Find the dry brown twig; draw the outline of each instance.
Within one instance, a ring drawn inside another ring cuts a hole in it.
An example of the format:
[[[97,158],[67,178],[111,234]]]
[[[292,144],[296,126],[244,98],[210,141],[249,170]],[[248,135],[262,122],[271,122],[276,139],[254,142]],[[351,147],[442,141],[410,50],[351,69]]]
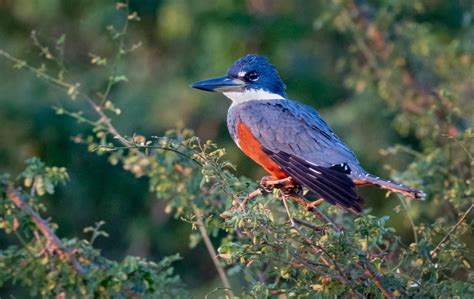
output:
[[[389,290],[384,287],[379,277],[379,274],[374,270],[370,264],[366,263],[365,267],[364,265],[366,275],[367,275],[370,279],[381,292],[385,298],[389,299],[393,298],[397,298]]]

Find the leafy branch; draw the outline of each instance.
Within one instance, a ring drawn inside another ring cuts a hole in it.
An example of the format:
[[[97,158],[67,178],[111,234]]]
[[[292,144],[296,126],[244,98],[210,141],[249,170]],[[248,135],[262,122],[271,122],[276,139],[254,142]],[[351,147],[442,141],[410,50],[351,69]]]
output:
[[[85,274],[85,270],[83,268],[77,260],[72,254],[72,253],[65,249],[65,247],[61,241],[49,226],[48,222],[45,220],[28,205],[22,198],[21,191],[14,188],[15,187],[10,186],[7,190],[7,198],[19,209],[29,216],[32,220],[36,226],[39,231],[43,234],[47,241],[46,247],[47,251],[51,254],[57,254],[61,258],[68,260],[76,271],[80,274]]]
[[[61,78],[56,78],[49,75],[41,68],[36,68],[4,51],[0,49],[0,55],[13,63],[15,68],[21,69],[24,68],[36,75],[41,79],[65,90],[71,99],[80,98],[86,101],[97,114],[100,118],[97,120],[91,120],[77,114],[68,113],[68,115],[81,121],[93,125],[97,128],[103,128],[116,140],[126,148],[134,151],[134,154],[143,159],[149,159],[140,149],[151,148],[135,144],[131,142],[121,135],[112,123],[111,119],[104,111],[103,105],[107,102],[112,88],[116,84],[117,69],[117,65],[121,57],[125,54],[124,48],[124,40],[128,26],[129,19],[137,19],[136,14],[130,15],[128,8],[128,0],[127,3],[123,3],[118,6],[118,9],[125,9],[127,13],[126,20],[121,31],[115,37],[119,38],[118,49],[112,74],[109,80],[105,91],[101,96],[102,100],[101,104],[97,104],[90,96],[80,90],[78,83],[70,83]],[[210,240],[206,229],[204,225],[200,225],[199,230],[214,265],[229,296],[234,297],[229,281],[221,265],[217,258],[216,252]],[[200,165],[200,162],[175,149],[168,147],[161,147],[160,149],[177,153],[191,159]],[[101,146],[96,148],[99,150],[117,150],[120,148],[113,148]],[[194,215],[200,215],[202,214],[198,207],[193,204]],[[47,59],[56,59],[53,55],[49,54]],[[201,216],[198,216],[198,222],[202,222]],[[64,113],[63,109],[60,113]]]
[[[356,218],[324,203],[316,208],[303,209],[298,204],[302,197],[291,201],[278,190],[264,192],[250,179],[236,176],[232,165],[225,160],[225,151],[211,142],[202,142],[190,130],[169,131],[163,137],[128,136],[118,131],[112,118],[121,112],[110,99],[116,85],[129,79],[120,72],[119,64],[138,44],[127,47],[128,22],[139,20],[137,14],[129,10],[128,2],[118,3],[116,9],[126,15],[119,30],[109,26],[117,50],[111,58],[90,53],[93,66],[108,66],[105,89],[93,95],[83,91],[85,87],[74,80],[66,80],[63,60],[65,35],[59,38],[55,48],[46,46],[33,34],[33,43],[46,60],[56,61],[57,77],[43,65],[37,67],[0,49],[0,55],[18,69],[25,69],[48,83],[60,88],[73,100],[79,99],[87,104],[91,111],[69,111],[62,107],[55,108],[57,114],[63,114],[91,127],[87,136],[76,136],[73,141],[87,145],[88,150],[107,157],[111,165],[121,164],[125,170],[148,179],[149,190],[166,203],[165,211],[190,224],[197,231],[190,234],[190,247],[203,241],[221,280],[228,297],[238,296],[236,287],[232,289],[227,276],[238,273],[247,280],[241,295],[257,297],[303,297],[326,296],[377,297],[472,296],[469,245],[463,237],[469,231],[471,220],[473,186],[472,131],[459,129],[454,122],[457,118],[465,120],[468,113],[461,110],[470,99],[461,92],[443,93],[435,86],[427,88],[404,58],[422,55],[402,46],[405,41],[417,42],[423,31],[386,28],[392,38],[386,39],[383,25],[365,14],[366,7],[354,2],[333,1],[326,5],[332,29],[351,35],[352,62],[345,78],[347,84],[356,94],[365,91],[388,104],[397,114],[402,135],[408,124],[415,131],[420,143],[416,150],[403,146],[386,149],[383,154],[409,153],[414,162],[403,173],[388,167],[396,181],[423,185],[430,195],[429,208],[401,203],[405,209],[419,210],[418,215],[397,215],[396,219],[372,216],[367,210]],[[93,233],[90,240],[60,240],[54,233],[55,226],[39,216],[45,209],[39,198],[53,192],[57,183],[68,179],[64,171],[37,164],[35,169],[28,167],[28,173],[19,176],[28,192],[20,190],[17,182],[8,182],[6,191],[0,188],[0,228],[6,232],[17,234],[21,245],[0,249],[0,263],[8,271],[0,272],[0,286],[7,281],[19,281],[43,296],[62,296],[74,294],[78,296],[108,297],[173,296],[182,285],[169,266],[178,256],[165,259],[158,265],[139,258],[128,257],[119,263],[105,259],[91,246],[97,237],[106,235],[99,223],[85,231]],[[413,228],[413,242],[401,237],[390,224],[401,219]],[[411,25],[408,17],[394,14],[401,29]],[[219,248],[214,248],[210,237],[223,235]],[[450,64],[441,55],[422,59]],[[450,86],[453,80],[446,73],[439,76]],[[455,216],[445,215],[447,205]],[[456,142],[446,143],[445,135]]]

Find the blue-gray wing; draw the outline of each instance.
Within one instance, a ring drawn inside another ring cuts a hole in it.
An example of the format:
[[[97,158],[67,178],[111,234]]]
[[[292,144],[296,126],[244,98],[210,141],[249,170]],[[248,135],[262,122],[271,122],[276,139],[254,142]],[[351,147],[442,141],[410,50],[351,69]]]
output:
[[[355,191],[355,186],[350,177],[352,171],[358,172],[363,171],[357,159],[353,153],[332,131],[316,111],[310,107],[290,100],[274,100],[268,101],[256,100],[237,105],[229,110],[229,121],[234,123],[237,118],[251,129],[252,133],[259,142],[264,152],[272,158],[281,168],[298,182],[319,195],[329,202],[357,211],[361,210],[361,199]],[[235,127],[229,123],[232,136],[236,137]]]
[[[360,168],[359,163],[353,152],[345,145],[329,127],[314,109],[306,105],[289,100],[272,100],[268,101],[256,100],[240,104],[230,109],[235,109],[235,117],[237,117],[249,127],[254,135],[260,142],[263,147],[274,152],[282,151],[296,156],[317,165],[325,167],[331,167],[335,165],[346,164],[354,168]]]

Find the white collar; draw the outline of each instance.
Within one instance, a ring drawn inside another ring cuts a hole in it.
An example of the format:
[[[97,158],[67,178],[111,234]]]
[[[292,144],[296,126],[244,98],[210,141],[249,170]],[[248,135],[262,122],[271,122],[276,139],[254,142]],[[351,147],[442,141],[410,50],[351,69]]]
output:
[[[251,89],[240,92],[224,92],[223,94],[227,97],[233,101],[232,106],[237,104],[254,100],[280,100],[285,99],[285,98],[278,94],[272,93],[268,91],[266,91],[262,89]]]

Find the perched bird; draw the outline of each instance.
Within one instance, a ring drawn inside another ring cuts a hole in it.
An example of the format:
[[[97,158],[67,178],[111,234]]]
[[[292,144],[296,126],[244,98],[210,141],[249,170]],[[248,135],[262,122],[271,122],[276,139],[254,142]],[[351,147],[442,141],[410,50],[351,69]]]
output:
[[[221,93],[230,99],[232,103],[228,111],[227,120],[228,129],[234,141],[243,152],[261,166],[276,179],[290,178],[293,182],[304,187],[317,194],[326,201],[352,211],[358,212],[362,211],[362,200],[356,192],[356,186],[374,185],[413,198],[422,199],[426,196],[423,191],[376,177],[364,170],[354,154],[329,127],[315,109],[287,98],[285,87],[276,69],[265,57],[251,54],[237,60],[227,71],[227,75],[194,83],[191,87],[202,90]]]

